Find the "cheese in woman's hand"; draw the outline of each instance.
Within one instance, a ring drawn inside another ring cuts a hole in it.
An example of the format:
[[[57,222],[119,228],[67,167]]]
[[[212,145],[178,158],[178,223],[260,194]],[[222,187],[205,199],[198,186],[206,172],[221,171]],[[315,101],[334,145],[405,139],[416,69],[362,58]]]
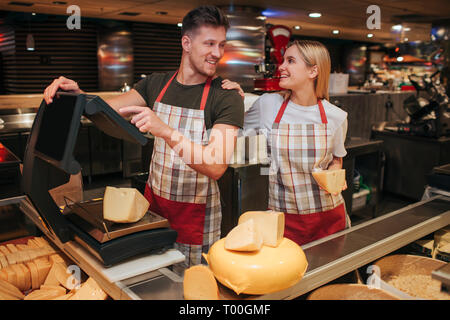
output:
[[[339,170],[334,170],[312,171],[312,175],[318,185],[329,193],[333,194],[337,194],[341,192],[344,186],[345,182],[345,169],[337,169]]]
[[[146,213],[149,207],[149,203],[145,197],[135,188],[117,188],[108,186],[105,191],[103,203],[103,216],[105,220],[107,220],[119,223],[133,223],[139,221]]]

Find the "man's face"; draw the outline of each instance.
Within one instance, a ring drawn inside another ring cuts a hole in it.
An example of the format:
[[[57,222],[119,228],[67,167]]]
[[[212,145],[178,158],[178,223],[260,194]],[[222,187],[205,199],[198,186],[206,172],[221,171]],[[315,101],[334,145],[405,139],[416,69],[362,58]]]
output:
[[[224,54],[224,50],[226,42],[226,31],[224,27],[202,26],[195,31],[191,36],[186,36],[189,38],[188,53],[190,64],[195,71],[205,76],[213,76],[216,72],[217,64]]]

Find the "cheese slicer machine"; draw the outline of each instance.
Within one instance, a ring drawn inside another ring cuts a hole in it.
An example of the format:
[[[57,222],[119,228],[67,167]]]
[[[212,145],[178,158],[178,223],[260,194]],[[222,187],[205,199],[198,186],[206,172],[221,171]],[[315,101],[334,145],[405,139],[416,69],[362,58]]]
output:
[[[172,247],[177,237],[176,231],[170,228],[166,219],[150,211],[137,223],[118,224],[103,220],[103,200],[84,201],[77,203],[69,201],[62,212],[48,191],[69,182],[70,176],[80,172],[81,168],[74,156],[74,150],[80,127],[80,122],[83,115],[107,135],[142,145],[147,144],[147,139],[136,127],[125,120],[104,101],[100,97],[92,95],[57,92],[53,102],[49,104],[42,102],[35,118],[24,155],[22,185],[23,192],[34,207],[47,228],[63,243],[74,240],[95,256],[107,267],[144,253],[161,253]]]

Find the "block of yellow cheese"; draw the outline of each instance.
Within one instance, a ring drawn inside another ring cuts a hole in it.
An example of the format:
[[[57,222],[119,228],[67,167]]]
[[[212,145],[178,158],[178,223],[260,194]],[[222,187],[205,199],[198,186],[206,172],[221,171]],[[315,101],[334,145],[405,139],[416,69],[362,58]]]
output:
[[[101,288],[94,279],[90,277],[81,286],[69,300],[106,300],[107,296],[107,295]]]
[[[318,185],[329,193],[334,194],[340,193],[345,183],[345,169],[340,169],[336,170],[330,170],[316,171],[311,173]]]
[[[263,244],[263,239],[261,234],[256,225],[254,219],[249,219],[233,228],[228,234],[225,239],[225,248],[229,250],[244,251],[254,251],[259,250]]]
[[[307,268],[307,262],[306,257],[302,249],[294,242],[284,237],[280,244],[276,247],[272,247],[264,245],[259,251],[251,252],[246,252],[234,251],[225,249],[224,243],[225,239],[221,239],[212,245],[207,255],[203,254],[216,279],[221,283],[239,294],[243,293],[248,294],[265,294],[285,289],[294,285],[301,280]]]
[[[263,244],[268,246],[275,247],[279,245],[283,238],[284,234],[285,220],[285,215],[281,212],[270,211],[266,212],[262,211],[249,211],[244,213],[239,217],[238,224],[241,224],[251,219],[253,219],[255,223],[256,227],[261,234],[263,239]]]
[[[203,265],[195,265],[186,270],[184,276],[183,282],[183,286],[184,298],[187,300],[219,300],[219,292],[217,282],[211,270],[207,266]]]
[[[23,299],[24,297],[23,293],[15,286],[8,282],[9,281],[0,280],[0,289],[4,292],[8,293],[20,299]]]
[[[103,217],[107,220],[119,223],[131,223],[139,221],[146,213],[149,207],[149,203],[145,197],[135,188],[118,188],[107,186],[105,192],[103,202]]]

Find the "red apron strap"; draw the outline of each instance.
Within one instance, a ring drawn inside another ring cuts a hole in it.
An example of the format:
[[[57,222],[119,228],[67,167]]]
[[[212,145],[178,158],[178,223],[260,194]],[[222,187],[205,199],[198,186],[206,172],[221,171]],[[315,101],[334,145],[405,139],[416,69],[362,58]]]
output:
[[[280,123],[281,119],[288,104],[289,100],[289,98],[285,100],[282,105],[281,108],[280,108],[275,120],[274,123]]]
[[[321,100],[319,98],[318,101],[319,108],[321,119],[323,124],[327,124],[328,123],[327,120],[326,114]]]
[[[164,95],[170,84],[173,80],[174,79],[178,72],[178,70],[177,70],[167,83],[158,96],[155,102],[160,102],[162,99]]]
[[[208,78],[204,87],[202,97],[200,108],[200,110],[204,110],[207,100],[211,85],[212,79],[212,77],[208,77]],[[160,102],[162,99],[169,86],[179,71],[177,70],[174,74],[166,84],[158,96],[155,102]]]
[[[206,105],[207,100],[210,88],[211,87],[212,77],[208,77],[203,91],[202,98],[200,106],[200,110],[204,110],[204,109]]]

